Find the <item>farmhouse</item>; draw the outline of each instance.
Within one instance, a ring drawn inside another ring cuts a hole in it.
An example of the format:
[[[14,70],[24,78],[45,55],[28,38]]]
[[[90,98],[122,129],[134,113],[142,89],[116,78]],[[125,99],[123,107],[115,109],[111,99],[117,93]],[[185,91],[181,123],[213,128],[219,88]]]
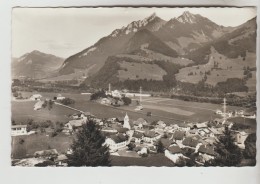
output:
[[[11,130],[11,134],[12,136],[27,135],[28,131],[27,133],[27,125],[12,125]]]
[[[62,155],[58,155],[54,160],[55,164],[58,166],[67,166],[67,161],[68,159],[66,155],[64,154],[60,154]]]
[[[115,90],[111,92],[111,95],[114,97],[121,98],[122,96],[120,91],[119,90]]]
[[[188,137],[184,139],[182,143],[184,146],[185,147],[193,148],[194,149],[198,149],[201,144],[197,136],[192,136],[194,137]]]
[[[189,131],[191,127],[190,126],[190,125],[184,122],[182,124],[181,122],[178,126],[178,130],[187,131]]]
[[[72,131],[77,129],[81,127],[82,127],[82,125],[86,123],[86,119],[78,119],[76,120],[71,120],[66,124],[65,124],[64,128],[65,126],[65,130],[69,131],[67,132],[72,132]]]
[[[60,94],[58,94],[56,98],[58,100],[64,100],[66,98]]]
[[[182,142],[185,137],[185,133],[186,135],[185,131],[175,131],[172,136],[172,139],[176,142]]]
[[[38,94],[33,94],[30,98],[30,100],[36,100],[34,101],[39,100],[42,98],[42,95]]]
[[[182,151],[179,146],[175,145],[168,147],[165,151],[165,156],[171,160],[172,162],[176,163],[178,161],[180,157],[184,157],[184,154],[183,156]]]
[[[241,132],[236,132],[236,136],[235,141],[238,146],[242,149],[245,149],[245,144],[244,143],[246,139],[248,136],[249,135],[245,132],[243,131]]]
[[[140,143],[143,137],[143,133],[137,132],[135,131],[132,136],[133,137],[135,142],[138,143]]]
[[[55,157],[55,159],[58,155],[58,153],[56,149],[52,149],[48,150],[37,151],[34,153],[34,157],[39,158],[37,157],[44,158],[51,158]]]
[[[155,141],[161,137],[162,136],[157,133],[153,131],[148,131],[150,130],[146,131],[145,130],[143,139],[145,142],[152,143],[154,141]]]
[[[162,144],[164,147],[164,148],[168,148],[169,147],[174,143],[173,141],[166,138],[161,138],[160,140]]]
[[[135,130],[136,129],[142,129],[143,127],[148,125],[147,121],[146,120],[142,118],[138,118],[137,120],[133,122]]]
[[[198,150],[199,156],[201,157],[200,162],[205,163],[205,162],[215,158],[216,153],[214,151],[214,147],[210,145],[201,145]]]
[[[38,101],[34,106],[34,110],[40,110],[42,107],[44,103],[44,101]]]
[[[166,123],[160,120],[156,123],[156,127],[160,129],[164,129],[166,127]]]
[[[104,144],[106,144],[108,147],[109,145],[109,147],[111,151],[115,151],[117,150],[125,147],[127,143],[127,139],[125,135],[124,137],[124,135],[119,133],[120,134],[114,135],[110,135],[112,136],[107,137]]]

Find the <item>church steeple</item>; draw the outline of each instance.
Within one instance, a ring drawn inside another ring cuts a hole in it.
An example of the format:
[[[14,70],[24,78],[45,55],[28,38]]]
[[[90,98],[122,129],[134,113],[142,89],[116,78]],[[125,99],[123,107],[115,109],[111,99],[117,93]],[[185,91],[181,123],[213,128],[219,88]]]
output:
[[[131,129],[129,122],[129,118],[127,114],[127,112],[124,118],[124,122],[123,127],[126,128]]]

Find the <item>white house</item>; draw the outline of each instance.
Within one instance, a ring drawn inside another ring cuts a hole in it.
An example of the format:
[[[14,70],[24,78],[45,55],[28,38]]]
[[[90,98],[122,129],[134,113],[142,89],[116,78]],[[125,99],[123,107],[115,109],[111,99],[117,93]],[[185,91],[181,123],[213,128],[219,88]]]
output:
[[[34,106],[34,110],[40,110],[45,102],[43,101],[37,101],[35,105]]]
[[[213,146],[209,145],[200,145],[199,149],[198,150],[199,156],[202,158],[198,161],[203,163],[210,160],[215,159],[216,152],[215,154]]]
[[[148,143],[152,143],[157,140],[161,138],[161,135],[153,131],[145,131],[144,134],[143,140]]]
[[[237,132],[235,142],[236,140],[237,145],[242,149],[245,149],[245,144],[244,143],[246,139],[248,136],[248,134],[247,133],[243,131],[244,132]]]
[[[182,153],[182,151],[178,145],[174,145],[169,147],[165,150],[165,156],[173,162],[176,163],[179,159],[179,158],[183,157],[184,159],[185,157]]]
[[[140,143],[143,137],[143,133],[135,131],[134,132],[132,136],[135,142],[136,143]]]
[[[33,94],[30,98],[30,100],[36,100],[34,101],[39,100],[42,98],[42,95],[38,94]]]
[[[121,98],[122,96],[120,91],[119,90],[115,90],[111,92],[111,95],[114,97]]]
[[[26,134],[28,134],[27,129],[27,125],[12,125],[11,128],[11,136],[28,135]]]
[[[57,95],[57,100],[64,100],[66,98],[60,94]]]
[[[127,138],[122,134],[118,134],[116,135],[112,135],[109,137],[107,137],[104,144],[105,144],[109,147],[111,151],[115,151],[122,148],[126,147],[127,142]]]
[[[111,100],[107,98],[102,98],[100,102],[102,104],[106,105],[110,105],[111,104]]]

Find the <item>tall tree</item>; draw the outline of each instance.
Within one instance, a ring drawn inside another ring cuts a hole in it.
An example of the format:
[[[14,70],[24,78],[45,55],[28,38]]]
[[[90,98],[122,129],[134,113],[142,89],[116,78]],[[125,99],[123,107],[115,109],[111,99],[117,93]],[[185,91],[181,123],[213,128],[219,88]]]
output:
[[[85,124],[83,124],[82,128],[77,132],[76,137],[71,147],[72,151],[72,155],[68,155],[68,165],[71,166],[77,166],[75,167],[84,166],[110,166],[109,152],[109,148],[105,145],[102,144],[105,142],[105,136],[101,133],[100,128],[98,125],[96,125],[94,121],[90,120]]]
[[[159,140],[158,143],[157,148],[157,152],[160,153],[164,153],[165,148],[161,140]]]
[[[223,166],[237,166],[241,161],[242,157],[242,153],[239,147],[234,143],[234,139],[229,128],[227,127],[225,127],[224,135],[223,136],[219,138],[219,142],[217,143],[215,151],[216,151],[217,155],[216,159],[212,162],[212,165]]]

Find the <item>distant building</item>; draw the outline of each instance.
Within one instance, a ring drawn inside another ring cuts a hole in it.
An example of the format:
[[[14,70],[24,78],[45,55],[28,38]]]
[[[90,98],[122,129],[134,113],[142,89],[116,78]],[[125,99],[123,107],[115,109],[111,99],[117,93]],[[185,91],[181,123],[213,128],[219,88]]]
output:
[[[54,160],[55,164],[58,166],[67,166],[67,161],[68,159],[66,155],[64,154],[60,154],[62,155],[58,155]]]
[[[82,127],[82,125],[86,123],[87,120],[85,119],[78,119],[76,120],[71,120],[67,123],[65,124],[64,129],[65,131],[70,132],[71,132],[78,129],[78,128]]]
[[[41,100],[42,96],[43,95],[37,94],[33,94],[30,98],[30,100],[36,100],[34,101],[38,100]]]
[[[114,97],[121,98],[122,96],[120,91],[119,90],[115,90],[111,92],[111,95]]]
[[[56,149],[52,149],[48,150],[37,151],[34,153],[34,157],[38,157],[37,158],[39,157],[42,158],[56,158],[58,155],[58,153]]]
[[[37,101],[35,105],[34,106],[34,110],[40,110],[45,102],[43,101]]]
[[[11,130],[11,134],[12,136],[27,135],[28,134],[27,129],[27,125],[12,125]]]
[[[57,95],[57,100],[64,100],[66,98],[60,94]]]

